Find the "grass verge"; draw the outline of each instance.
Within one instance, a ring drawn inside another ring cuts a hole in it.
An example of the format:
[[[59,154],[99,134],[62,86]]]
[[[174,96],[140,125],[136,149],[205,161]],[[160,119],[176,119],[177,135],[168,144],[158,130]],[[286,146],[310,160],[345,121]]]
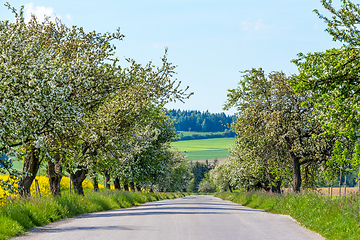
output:
[[[339,239],[356,240],[360,239],[360,194],[354,194],[338,199],[331,199],[326,196],[314,193],[288,194],[283,195],[259,192],[238,192],[234,193],[216,193],[214,196],[253,208],[260,209],[273,213],[290,215],[292,217],[302,225],[309,229],[318,233],[328,239]]]
[[[103,190],[99,192],[90,192],[85,196],[71,195],[63,194],[63,196],[54,198],[50,196],[39,198],[33,198],[29,200],[17,200],[0,208],[0,239],[7,239],[21,234],[37,226],[43,226],[51,222],[71,217],[82,214],[120,208],[126,208],[142,204],[146,202],[156,201],[166,199],[171,199],[184,196],[186,194],[180,193],[145,193],[123,192],[107,190]]]

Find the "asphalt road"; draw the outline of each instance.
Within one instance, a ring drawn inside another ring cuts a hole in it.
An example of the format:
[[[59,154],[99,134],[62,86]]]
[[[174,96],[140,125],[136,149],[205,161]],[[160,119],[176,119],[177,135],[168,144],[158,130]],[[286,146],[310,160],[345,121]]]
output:
[[[145,240],[171,240],[175,239],[184,240],[240,239],[244,240],[253,239],[268,239],[301,240],[324,239],[316,233],[312,232],[301,226],[288,216],[272,214],[252,209],[207,195],[192,196],[182,198],[149,203],[128,209],[120,209],[83,215],[79,217],[68,219],[35,229],[23,236],[15,239],[59,240],[86,239],[86,240],[97,239],[105,240],[120,239],[134,240],[138,239]]]

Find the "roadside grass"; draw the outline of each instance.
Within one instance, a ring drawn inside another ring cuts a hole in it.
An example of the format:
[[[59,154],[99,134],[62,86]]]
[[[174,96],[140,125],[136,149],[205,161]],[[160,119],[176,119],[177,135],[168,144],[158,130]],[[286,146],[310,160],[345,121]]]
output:
[[[331,199],[326,196],[311,192],[300,193],[298,194],[291,193],[282,195],[262,192],[235,192],[233,193],[216,193],[215,196],[227,200],[247,206],[252,208],[261,209],[272,213],[289,215],[302,225],[309,229],[318,233],[328,239],[335,239],[360,240],[360,194],[352,194],[341,198]]]
[[[148,202],[185,196],[185,193],[152,193],[124,192],[104,189],[99,192],[86,191],[86,196],[64,194],[60,197],[55,198],[50,196],[38,197],[27,199],[19,199],[7,204],[0,208],[0,239],[8,239],[12,237],[17,236],[35,227],[45,225],[52,222],[82,214],[121,208],[127,208]]]
[[[214,138],[212,139],[186,140],[174,142],[171,143],[172,146],[183,152],[187,155],[189,160],[200,160],[220,158],[227,158],[229,155],[229,150],[234,142],[235,138]]]

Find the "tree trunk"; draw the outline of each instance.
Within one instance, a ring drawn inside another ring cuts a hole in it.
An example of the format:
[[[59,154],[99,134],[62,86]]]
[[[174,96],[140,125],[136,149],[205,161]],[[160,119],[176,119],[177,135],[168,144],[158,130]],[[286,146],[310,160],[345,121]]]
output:
[[[86,177],[87,171],[87,169],[82,168],[78,168],[75,173],[70,173],[70,177],[72,181],[74,190],[75,193],[79,195],[83,195],[84,197],[84,193],[83,189],[82,184]]]
[[[141,186],[138,184],[136,184],[135,187],[138,192],[141,192]]]
[[[281,193],[281,183],[283,182],[279,181],[277,181],[276,180],[275,185],[271,185],[271,191],[274,193]]]
[[[132,192],[135,192],[135,186],[134,182],[131,182],[129,183],[130,189]]]
[[[47,174],[49,179],[50,191],[53,196],[59,196],[61,195],[60,184],[62,176],[62,167],[60,163],[60,155],[61,154],[57,153],[53,156],[54,162],[50,161],[51,162],[48,162],[47,170]]]
[[[268,191],[272,190],[271,191],[271,192],[276,193],[280,193],[281,191],[280,187],[281,185],[281,181],[275,181],[275,179],[273,175],[273,173],[272,175],[267,167],[266,168],[266,174],[268,179],[269,185]]]
[[[114,181],[114,188],[118,190],[122,190],[121,189],[119,178],[115,178]]]
[[[232,194],[232,191],[233,193],[231,185],[229,183],[229,190]]]
[[[124,183],[124,189],[125,191],[129,191],[129,187],[127,183]]]
[[[99,191],[98,180],[97,182],[97,177],[96,176],[92,178],[94,191],[97,192]]]
[[[31,195],[30,190],[33,180],[34,180],[39,169],[40,163],[39,159],[40,151],[40,150],[36,148],[33,144],[28,144],[27,147],[26,152],[26,156],[24,160],[22,175],[18,185],[19,187],[19,196],[24,197],[30,197]]]
[[[292,161],[293,169],[293,189],[295,192],[299,192],[300,191],[301,183],[301,176],[300,163],[300,159],[292,152],[290,152],[290,156]]]
[[[107,171],[105,173],[104,171],[105,184],[104,184],[106,189],[110,189],[110,176]]]

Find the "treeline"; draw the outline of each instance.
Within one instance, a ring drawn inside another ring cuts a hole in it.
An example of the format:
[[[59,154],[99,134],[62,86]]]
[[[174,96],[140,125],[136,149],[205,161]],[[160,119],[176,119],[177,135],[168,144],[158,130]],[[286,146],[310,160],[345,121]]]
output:
[[[189,140],[202,139],[217,138],[234,137],[236,136],[235,132],[226,129],[225,132],[209,132],[205,134],[202,134],[194,133],[190,135],[184,135],[181,131],[178,135],[179,139],[182,140]]]
[[[192,161],[190,162],[192,175],[193,177],[189,182],[189,184],[187,188],[187,191],[191,193],[200,192],[215,192],[216,190],[215,186],[214,185],[209,182],[211,182],[209,174],[210,171],[215,168],[219,160],[215,159],[213,164],[209,163],[207,159],[205,163],[199,163],[197,160],[194,165]]]
[[[209,111],[203,112],[198,111],[194,110],[180,110],[172,109],[167,113],[174,122],[175,128],[178,131],[184,131],[207,132],[224,132],[225,130],[229,130],[229,125],[236,120],[236,115],[228,115],[228,116],[224,113],[210,113]]]

